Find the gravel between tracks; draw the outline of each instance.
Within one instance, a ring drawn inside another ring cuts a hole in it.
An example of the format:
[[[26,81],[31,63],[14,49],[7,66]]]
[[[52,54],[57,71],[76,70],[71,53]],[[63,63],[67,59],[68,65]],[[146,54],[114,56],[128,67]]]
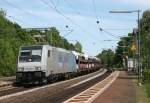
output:
[[[0,87],[2,87],[12,85],[15,80],[15,76],[11,77],[8,77],[0,78]]]
[[[8,81],[13,80],[17,77],[14,76],[10,76],[12,77],[2,77],[1,76],[0,81]]]

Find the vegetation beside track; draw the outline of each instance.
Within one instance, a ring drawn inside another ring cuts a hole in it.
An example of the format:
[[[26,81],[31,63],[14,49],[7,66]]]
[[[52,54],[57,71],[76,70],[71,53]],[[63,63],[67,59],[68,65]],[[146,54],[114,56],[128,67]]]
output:
[[[147,96],[149,99],[150,101],[150,69],[144,69],[142,79],[144,91],[145,91]]]
[[[150,97],[148,96],[148,91],[150,93],[150,91],[149,91],[150,90],[149,86],[150,87],[150,84],[147,85],[147,84],[144,84],[141,86],[138,85],[138,80],[135,79],[133,81],[135,85],[135,89],[136,89],[136,101],[137,101],[137,103],[150,103]],[[148,87],[148,88],[147,87]],[[149,89],[148,88],[149,88]]]
[[[150,103],[150,45],[149,47],[150,41],[150,10],[145,10],[147,11],[144,11],[140,20],[140,24],[141,28],[140,32],[141,38],[141,43],[140,41],[141,47],[141,61],[143,72],[143,76],[139,79],[142,80],[142,87],[140,87],[136,86],[137,92],[137,98],[139,102],[137,103]],[[138,31],[135,33],[128,33],[128,37],[122,37],[120,41],[118,42],[118,46],[115,52],[115,55],[111,56],[112,58],[110,59],[109,58],[110,56],[105,54],[108,53],[107,50],[103,51],[102,53],[98,55],[99,59],[100,57],[103,63],[104,62],[107,66],[109,63],[110,62],[105,62],[109,59],[111,61],[113,57],[113,65],[112,63],[111,66],[116,67],[123,67],[123,57],[127,62],[128,58],[136,58],[136,51],[132,51],[131,47],[132,47],[133,44],[136,44],[137,35]],[[126,47],[127,48],[122,48],[122,46]],[[136,82],[137,83],[138,79]],[[137,50],[137,47],[136,48]],[[103,59],[104,58],[106,59]]]
[[[128,58],[134,58],[138,57],[136,55],[137,46],[136,46],[136,50],[133,50],[131,49],[134,43],[135,46],[137,41],[135,40],[139,37],[136,36],[138,32],[138,30],[135,30],[137,31],[132,33],[132,30],[129,34],[128,32],[127,37],[121,37],[119,43],[118,41],[118,45],[113,55],[108,55],[113,53],[109,49],[107,50],[103,50],[102,53],[99,54],[98,57],[101,58],[102,62],[103,63],[107,65],[111,64],[111,66],[121,68],[119,67],[123,67],[123,58],[124,58],[126,62]],[[145,10],[147,11],[144,11],[140,20],[140,24],[141,30],[140,29],[141,40],[140,45],[141,43],[141,57],[142,67],[143,69],[147,69],[149,68],[150,70],[150,45],[149,47],[150,41],[150,10]],[[113,63],[109,63],[109,61],[112,61],[113,59]],[[123,34],[125,35],[127,34],[125,34]]]
[[[68,50],[77,50],[78,52],[82,52],[82,47],[80,43],[78,41],[75,45],[71,43],[69,43],[69,41],[60,35],[59,31],[54,27],[51,27],[50,30],[47,30],[44,32],[37,30],[29,30],[29,31],[20,27],[18,24],[7,19],[6,14],[1,8],[0,13],[0,77],[6,76],[10,76],[15,75],[16,70],[17,54],[18,56],[19,47],[22,45],[27,45],[44,44],[49,44],[53,46],[58,47],[64,48]],[[35,35],[40,35],[44,37],[46,38],[35,38]]]
[[[149,74],[150,76],[150,70],[149,69],[145,69],[143,73],[143,75],[142,79],[139,80],[142,81],[142,85],[140,86],[139,87],[138,79],[133,79],[133,82],[135,86],[136,92],[136,99],[137,103],[150,103],[150,79]]]

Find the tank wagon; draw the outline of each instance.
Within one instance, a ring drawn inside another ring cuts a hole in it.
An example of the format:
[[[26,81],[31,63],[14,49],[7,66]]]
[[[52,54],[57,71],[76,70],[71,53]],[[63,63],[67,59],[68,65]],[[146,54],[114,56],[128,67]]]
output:
[[[90,57],[86,55],[73,51],[69,51],[61,48],[53,47],[49,45],[33,45],[31,46],[21,46],[19,52],[17,65],[16,76],[16,82],[18,83],[25,84],[23,83],[31,84],[36,82],[41,83],[50,81],[56,79],[60,79],[68,77],[73,76],[84,73],[84,74],[87,73],[94,71],[100,68],[100,60],[94,57]]]

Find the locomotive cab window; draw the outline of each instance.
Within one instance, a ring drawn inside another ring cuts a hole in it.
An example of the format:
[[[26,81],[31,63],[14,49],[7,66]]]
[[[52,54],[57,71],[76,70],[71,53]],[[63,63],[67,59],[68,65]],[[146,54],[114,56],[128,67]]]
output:
[[[19,58],[19,62],[41,62],[42,50],[42,46],[24,46],[26,47],[21,47],[20,52]]]
[[[48,57],[50,57],[50,50],[48,50]]]

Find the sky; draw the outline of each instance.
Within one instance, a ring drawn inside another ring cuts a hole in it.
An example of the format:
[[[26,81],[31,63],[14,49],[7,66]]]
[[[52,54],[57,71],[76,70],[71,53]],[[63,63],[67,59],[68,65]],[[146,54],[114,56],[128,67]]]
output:
[[[22,28],[36,28],[55,27],[59,30],[61,35],[63,36],[69,33],[69,34],[70,35],[65,36],[65,37],[69,42],[74,43],[78,41],[82,44],[84,53],[89,55],[94,56],[101,52],[104,49],[110,49],[115,50],[117,43],[120,39],[120,37],[125,36],[127,36],[128,33],[133,31],[133,28],[137,27],[137,13],[125,14],[115,14],[109,13],[109,11],[116,10],[130,10],[128,11],[137,10],[141,10],[140,16],[142,16],[142,12],[150,8],[150,0],[0,0],[0,8],[1,8],[6,11],[8,19],[19,24]],[[101,28],[105,31],[100,31],[99,28]],[[68,25],[68,28],[66,28],[66,25]],[[70,34],[70,30],[73,30]],[[99,21],[99,23],[96,22]]]

